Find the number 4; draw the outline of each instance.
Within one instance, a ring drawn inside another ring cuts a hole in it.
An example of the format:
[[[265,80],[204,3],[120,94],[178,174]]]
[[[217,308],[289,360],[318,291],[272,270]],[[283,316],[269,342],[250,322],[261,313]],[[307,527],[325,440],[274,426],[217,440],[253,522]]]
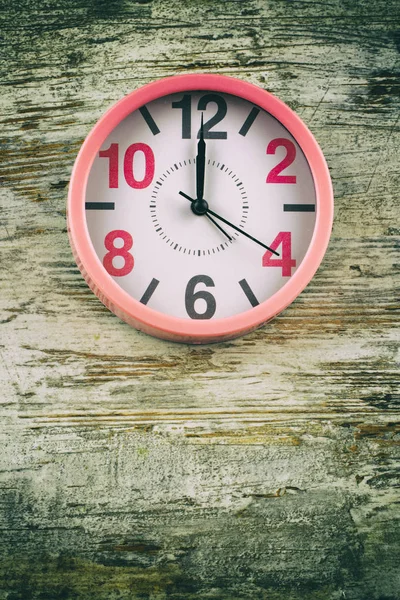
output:
[[[282,244],[281,254],[281,258],[273,258],[273,254],[268,250],[264,253],[262,260],[262,267],[282,267],[282,276],[290,278],[292,269],[296,266],[296,262],[291,255],[291,232],[280,232],[270,245],[271,250],[276,250]]]

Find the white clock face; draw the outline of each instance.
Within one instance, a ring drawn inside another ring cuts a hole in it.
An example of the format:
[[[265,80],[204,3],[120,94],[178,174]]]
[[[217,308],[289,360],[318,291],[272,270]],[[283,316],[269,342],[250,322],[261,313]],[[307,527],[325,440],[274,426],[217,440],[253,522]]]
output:
[[[95,251],[109,275],[132,297],[161,313],[187,319],[217,319],[245,312],[270,298],[288,282],[304,259],[314,231],[316,210],[316,196],[313,178],[307,160],[294,138],[273,116],[251,103],[235,96],[207,91],[171,94],[153,101],[128,116],[108,136],[92,165],[86,190],[86,216],[89,233]],[[201,140],[201,114],[204,121]]]

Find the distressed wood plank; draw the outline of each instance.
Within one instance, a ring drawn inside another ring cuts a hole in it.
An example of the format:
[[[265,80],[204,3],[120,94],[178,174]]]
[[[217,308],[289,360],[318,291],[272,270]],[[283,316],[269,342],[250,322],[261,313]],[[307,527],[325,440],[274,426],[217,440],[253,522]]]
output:
[[[400,600],[399,455],[399,196],[399,4],[393,0],[329,2],[241,0],[227,1],[161,0],[21,2],[7,5],[0,15],[0,124],[1,191],[0,196],[0,530],[0,599],[190,599],[195,598],[289,600]],[[85,135],[108,107],[125,94],[154,78],[186,72],[216,72],[236,76],[267,88],[294,108],[312,130],[327,157],[335,190],[335,219],[332,241],[320,270],[302,295],[274,321],[240,340],[199,348],[163,342],[134,331],[107,311],[89,290],[74,264],[66,236],[65,203],[71,167]]]

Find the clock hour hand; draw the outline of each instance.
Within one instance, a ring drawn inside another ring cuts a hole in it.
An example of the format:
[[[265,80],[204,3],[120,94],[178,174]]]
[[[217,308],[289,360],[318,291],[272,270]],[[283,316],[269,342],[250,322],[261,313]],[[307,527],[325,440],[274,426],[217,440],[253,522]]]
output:
[[[249,234],[242,229],[233,224],[227,220],[210,209],[209,209],[207,204],[207,208],[204,214],[208,215],[212,215],[235,230],[242,234],[264,248],[271,252],[277,256],[280,256],[278,252],[277,252]],[[195,201],[186,194],[180,191],[179,194],[185,198],[193,203]]]

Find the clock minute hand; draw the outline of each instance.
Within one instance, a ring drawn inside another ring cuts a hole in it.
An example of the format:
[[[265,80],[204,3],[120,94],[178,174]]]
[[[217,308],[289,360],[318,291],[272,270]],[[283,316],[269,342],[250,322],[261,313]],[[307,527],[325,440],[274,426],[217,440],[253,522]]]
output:
[[[252,236],[246,232],[242,229],[233,224],[210,209],[208,209],[207,212],[220,220],[231,227],[235,230],[242,234],[256,243],[271,252],[277,256],[280,256],[279,253],[274,250],[262,242]]]
[[[224,218],[213,211],[211,209],[207,208],[205,212],[206,215],[212,215],[243,235],[274,254],[277,256],[280,256],[280,254],[271,248],[249,234],[242,229],[233,224]],[[185,192],[180,191],[179,194],[185,198],[193,203],[195,201],[191,197],[184,193]]]
[[[201,117],[200,138],[197,146],[196,167],[196,201],[203,201],[204,191],[205,170],[206,152],[206,145],[204,140],[203,119],[203,113]]]

